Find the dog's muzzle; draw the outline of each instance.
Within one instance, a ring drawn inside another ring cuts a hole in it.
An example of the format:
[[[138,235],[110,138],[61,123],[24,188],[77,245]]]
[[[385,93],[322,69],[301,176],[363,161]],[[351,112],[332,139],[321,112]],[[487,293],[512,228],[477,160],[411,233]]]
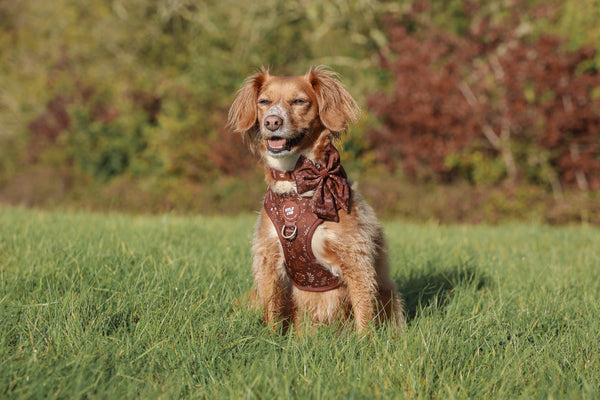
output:
[[[285,124],[284,118],[274,113],[266,116],[263,120],[264,133],[268,134],[267,141],[267,147],[269,152],[273,155],[282,155],[288,153],[301,142],[305,134],[304,132],[297,136],[292,138],[287,137],[290,133]]]

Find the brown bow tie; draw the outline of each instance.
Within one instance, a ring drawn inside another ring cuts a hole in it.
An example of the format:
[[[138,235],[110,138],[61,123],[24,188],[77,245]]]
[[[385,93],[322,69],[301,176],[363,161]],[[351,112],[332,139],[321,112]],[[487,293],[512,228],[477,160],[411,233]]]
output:
[[[297,186],[297,191],[301,194],[311,190],[315,191],[310,203],[311,207],[311,211],[324,220],[339,222],[338,210],[341,208],[350,214],[350,206],[351,190],[347,180],[347,176],[343,168],[340,163],[340,157],[338,151],[330,143],[326,151],[325,165],[316,165],[310,159],[301,156],[293,172],[293,176]]]

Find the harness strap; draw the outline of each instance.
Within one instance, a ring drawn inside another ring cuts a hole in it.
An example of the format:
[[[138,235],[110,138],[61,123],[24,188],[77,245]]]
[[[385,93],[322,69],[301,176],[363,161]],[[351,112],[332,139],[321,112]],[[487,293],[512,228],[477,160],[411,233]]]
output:
[[[279,195],[272,192],[269,187],[264,203],[264,209],[271,220],[277,232],[284,253],[286,270],[293,284],[299,289],[314,292],[322,292],[334,289],[340,286],[341,282],[339,278],[317,261],[312,250],[312,238],[316,228],[324,221],[311,211],[309,198],[305,198],[294,192]]]

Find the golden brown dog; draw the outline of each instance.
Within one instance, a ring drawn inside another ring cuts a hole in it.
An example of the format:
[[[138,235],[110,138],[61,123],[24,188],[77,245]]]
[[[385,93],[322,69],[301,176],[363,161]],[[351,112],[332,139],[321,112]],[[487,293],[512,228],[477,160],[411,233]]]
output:
[[[293,323],[296,329],[307,321],[311,326],[348,321],[353,315],[357,329],[360,333],[373,321],[389,320],[395,326],[402,326],[404,319],[401,300],[390,277],[386,245],[381,228],[372,209],[348,182],[332,140],[338,138],[357,117],[359,110],[354,100],[342,86],[336,75],[320,66],[309,70],[305,75],[290,77],[273,76],[265,69],[247,79],[245,84],[238,92],[229,112],[228,126],[247,137],[252,150],[260,154],[265,164],[265,177],[268,188],[265,204],[256,224],[253,245],[253,271],[256,293],[266,324]],[[295,247],[305,250],[297,254]]]

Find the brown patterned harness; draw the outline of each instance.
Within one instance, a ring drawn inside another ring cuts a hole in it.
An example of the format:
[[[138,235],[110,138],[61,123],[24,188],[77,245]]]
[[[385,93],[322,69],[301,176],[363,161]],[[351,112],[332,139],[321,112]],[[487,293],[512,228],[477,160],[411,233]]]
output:
[[[342,208],[350,213],[350,189],[345,172],[339,163],[339,152],[330,144],[326,152],[326,161],[324,165],[316,164],[301,155],[293,172],[282,172],[271,168],[271,173],[274,179],[296,182],[297,191],[281,194],[274,193],[269,187],[264,203],[264,208],[277,231],[284,255],[286,271],[292,282],[298,289],[315,292],[321,292],[335,289],[341,285],[341,280],[328,269],[318,262],[312,250],[312,238],[316,229],[324,220],[339,221],[338,210]],[[298,194],[310,190],[316,191],[312,197],[304,197]]]

